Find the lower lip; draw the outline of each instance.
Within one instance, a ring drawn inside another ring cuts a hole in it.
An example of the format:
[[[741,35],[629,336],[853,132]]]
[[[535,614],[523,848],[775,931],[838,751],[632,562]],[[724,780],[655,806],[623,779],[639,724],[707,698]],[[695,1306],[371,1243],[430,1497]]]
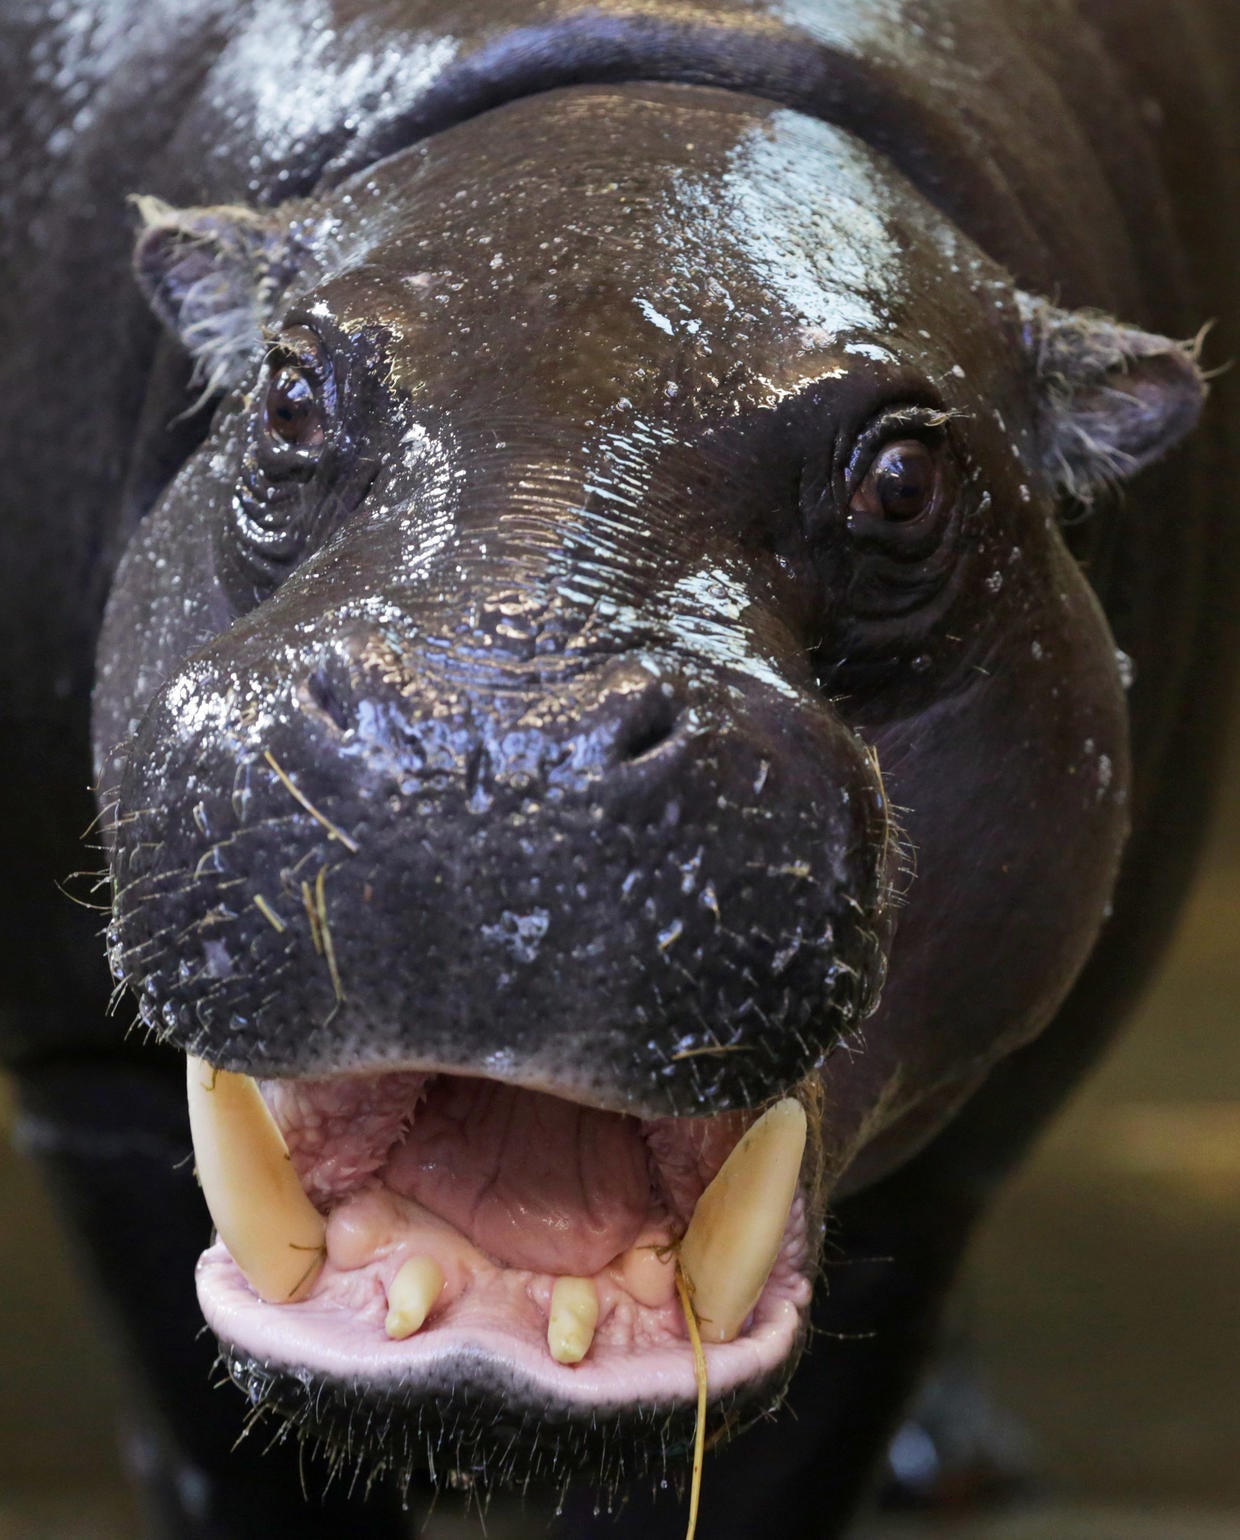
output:
[[[620,1291],[603,1289],[603,1317],[587,1358],[572,1367],[556,1363],[547,1351],[546,1324],[552,1277],[495,1266],[474,1278],[469,1289],[407,1340],[391,1341],[384,1332],[385,1299],[381,1280],[369,1269],[345,1273],[326,1267],[310,1298],[296,1304],[270,1305],[257,1298],[223,1245],[217,1242],[201,1257],[197,1271],[198,1296],[205,1319],[223,1346],[274,1370],[349,1384],[359,1390],[416,1392],[424,1384],[430,1393],[447,1384],[503,1385],[506,1394],[530,1405],[552,1404],[589,1413],[691,1405],[698,1395],[693,1360],[679,1306],[643,1307]],[[707,1381],[711,1399],[775,1377],[799,1344],[812,1290],[807,1274],[806,1207],[800,1196],[794,1205],[779,1258],[746,1328],[733,1342],[706,1345]]]

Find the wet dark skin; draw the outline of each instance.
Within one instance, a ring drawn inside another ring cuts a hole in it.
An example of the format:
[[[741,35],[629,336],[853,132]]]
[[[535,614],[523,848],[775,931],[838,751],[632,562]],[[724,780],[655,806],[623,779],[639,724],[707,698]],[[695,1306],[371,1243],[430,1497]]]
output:
[[[231,1449],[242,1403],[207,1389],[214,1345],[198,1339],[191,1275],[206,1223],[188,1171],[178,1052],[277,1076],[399,1064],[479,1072],[644,1117],[755,1107],[818,1074],[831,1239],[814,1303],[815,1350],[712,1410],[741,1424],[786,1391],[797,1415],[755,1425],[707,1464],[702,1534],[748,1536],[777,1508],[788,1535],[842,1533],[925,1353],[941,1297],[986,1196],[1118,1021],[1175,909],[1208,797],[1231,609],[1224,523],[1226,381],[1201,418],[1200,377],[1180,338],[1230,309],[1226,181],[1210,144],[1226,142],[1223,8],[1191,7],[1202,34],[1151,47],[1159,5],[1046,19],[1021,5],[832,6],[746,8],[423,16],[413,5],[345,15],[223,7],[163,36],[157,19],[97,42],[119,60],[154,55],[143,122],[127,112],[120,68],[69,151],[53,149],[57,87],[34,80],[18,146],[33,174],[4,192],[25,241],[2,380],[14,514],[4,526],[6,792],[30,811],[12,881],[38,893],[12,917],[5,1035],[35,1147],[94,1261],[153,1409],[152,1525],[178,1535],[401,1533],[388,1497],[301,1499],[286,1450]],[[642,1457],[683,1465],[691,1410],[635,1403],[600,1433],[506,1385],[502,1363],[391,1393],[267,1372],[234,1352],[235,1377],[330,1435],[365,1414],[401,1465],[407,1442],[477,1472],[514,1443],[556,1490],[575,1471],[563,1533],[677,1534],[685,1515],[672,1493],[648,1509]],[[85,688],[99,624],[93,730],[114,897],[108,956],[151,1032],[120,1039],[90,922],[43,902],[39,882],[84,864],[65,831],[85,825]],[[318,954],[282,871],[325,881],[335,971]],[[273,81],[284,25],[306,53],[305,97]],[[168,200],[147,222],[130,278],[131,192]],[[219,405],[177,422],[194,363]],[[628,1503],[617,1521],[593,1515],[596,1487]],[[43,227],[23,211],[52,190]]]

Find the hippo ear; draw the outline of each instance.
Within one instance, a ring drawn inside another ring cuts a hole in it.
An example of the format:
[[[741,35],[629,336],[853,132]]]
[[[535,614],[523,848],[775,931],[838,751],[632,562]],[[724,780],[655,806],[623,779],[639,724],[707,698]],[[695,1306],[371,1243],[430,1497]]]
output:
[[[1195,427],[1207,390],[1196,347],[1119,324],[1097,311],[1065,311],[1042,299],[1018,292],[1017,303],[1024,325],[1024,341],[1035,368],[1040,397],[1039,434],[1042,466],[1060,491],[1084,503],[1162,456]]]
[[[134,272],[156,315],[183,343],[195,360],[195,377],[207,394],[239,384],[263,344],[263,331],[300,267],[306,252],[294,232],[298,227],[289,206],[262,212],[235,205],[179,209],[145,195],[134,200],[143,224],[134,252]]]

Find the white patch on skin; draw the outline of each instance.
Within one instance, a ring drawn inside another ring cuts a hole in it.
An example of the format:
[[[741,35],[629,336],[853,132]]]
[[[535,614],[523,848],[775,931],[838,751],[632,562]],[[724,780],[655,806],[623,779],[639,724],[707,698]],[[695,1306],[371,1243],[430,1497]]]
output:
[[[412,509],[402,510],[403,544],[403,577],[422,576],[438,556],[448,547],[456,528],[457,484],[461,475],[459,466],[443,444],[420,423],[412,421],[403,436],[398,451],[408,466],[418,468],[419,497]]]
[[[771,10],[788,24],[797,28],[822,45],[853,56],[871,57],[876,47],[885,44],[889,48],[906,41],[910,32],[916,32],[907,19],[905,0],[834,0],[830,6],[823,5],[821,0],[773,0]]]
[[[489,941],[505,946],[517,961],[527,963],[535,961],[542,941],[549,927],[549,912],[540,908],[525,914],[518,914],[505,910],[498,925],[481,926],[481,935]]]
[[[191,660],[169,683],[166,698],[166,709],[180,730],[180,736],[188,741],[204,736],[212,729],[220,729],[229,722],[236,700],[236,689],[230,686],[224,693],[213,687],[205,686],[197,675],[202,672]]]
[[[233,960],[224,942],[217,940],[208,940],[203,943],[203,952],[206,975],[213,979],[221,979],[231,977],[234,970]]]
[[[451,37],[418,37],[416,33],[376,51],[358,47],[337,50],[338,35],[332,6],[325,0],[303,0],[297,5],[285,0],[264,0],[222,57],[214,78],[220,81],[223,100],[232,104],[243,93],[252,103],[253,135],[277,159],[333,132],[337,125],[353,121],[361,104],[378,100],[411,101],[426,90],[456,56],[460,44]],[[272,60],[283,62],[285,69],[272,69]]]
[[[731,168],[711,195],[716,207],[726,210],[723,233],[737,245],[777,306],[801,322],[802,335],[818,342],[852,333],[873,333],[886,327],[877,295],[897,292],[902,276],[902,257],[877,210],[884,204],[870,152],[842,136],[838,129],[782,108],[749,131],[730,153]],[[806,167],[820,168],[830,165],[830,197],[815,199],[818,187],[803,185]],[[700,217],[707,194],[701,187],[685,187],[683,196]]]
[[[675,585],[670,596],[673,608],[667,623],[672,634],[719,667],[748,675],[788,698],[799,699],[799,692],[769,661],[756,652],[741,622],[746,611],[754,601],[744,585],[724,569],[712,567],[685,574]]]
[[[658,311],[650,301],[642,297],[635,297],[635,303],[644,316],[655,326],[669,336],[674,335],[674,327],[672,322]]]

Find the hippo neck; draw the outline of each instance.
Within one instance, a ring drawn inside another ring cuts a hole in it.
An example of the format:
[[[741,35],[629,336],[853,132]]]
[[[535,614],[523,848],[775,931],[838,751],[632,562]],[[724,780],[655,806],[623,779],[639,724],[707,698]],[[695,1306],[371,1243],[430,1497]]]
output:
[[[219,58],[203,97],[207,114],[251,127],[229,196],[268,201],[316,191],[453,124],[524,96],[566,87],[632,81],[709,85],[774,101],[851,131],[885,156],[971,239],[1030,289],[1134,314],[1175,283],[1175,245],[1159,172],[1130,96],[1093,29],[1038,7],[964,0],[675,0],[657,8],[631,0],[507,0],[468,8],[411,0],[333,30],[326,6],[307,0],[293,21],[286,6],[256,5]],[[192,147],[223,138],[192,111],[172,151],[177,164],[193,164]],[[284,61],[296,40],[301,40],[301,81],[289,90]],[[1141,208],[1131,208],[1132,187],[1142,187]]]

